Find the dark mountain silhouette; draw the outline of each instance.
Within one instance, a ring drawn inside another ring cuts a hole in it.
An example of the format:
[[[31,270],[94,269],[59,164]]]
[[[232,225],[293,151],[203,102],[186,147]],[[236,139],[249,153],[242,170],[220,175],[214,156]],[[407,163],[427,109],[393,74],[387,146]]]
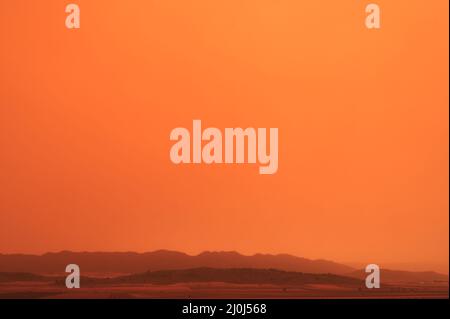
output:
[[[435,282],[439,281],[448,282],[449,278],[447,275],[441,274],[434,272],[430,271],[426,272],[417,272],[401,271],[395,270],[381,269],[380,276],[381,282],[409,282],[413,283],[424,282]],[[366,278],[367,274],[364,270],[359,270],[346,274],[351,277],[362,279]]]
[[[330,274],[311,274],[296,272],[289,272],[272,269],[261,269],[239,268],[224,269],[210,268],[196,268],[192,269],[155,271],[151,271],[108,279],[100,279],[100,282],[106,283],[123,284],[141,284],[145,283],[166,285],[167,284],[197,282],[219,282],[239,284],[267,284],[295,286],[309,284],[341,284],[359,286],[363,284],[362,280],[354,278]]]
[[[80,266],[83,275],[102,274],[103,278],[107,274],[135,274],[158,271],[194,269],[194,268],[237,269],[249,268],[256,269],[275,269],[290,272],[297,272],[309,274],[332,274],[361,279],[366,278],[367,274],[362,270],[357,270],[348,266],[325,260],[312,260],[285,254],[272,255],[268,254],[258,254],[250,256],[242,255],[236,252],[206,252],[193,256],[174,251],[160,250],[155,252],[141,253],[125,252],[121,253],[99,252],[72,252],[66,251],[41,255],[24,255],[20,254],[6,255],[0,254],[0,272],[14,273],[17,277],[21,273],[65,275],[65,267],[69,264],[76,264]],[[412,272],[381,269],[381,282],[419,282],[448,281],[448,276],[434,272]]]
[[[142,284],[146,283],[159,284],[167,284],[187,282],[220,282],[250,284],[273,284],[296,285],[312,283],[341,284],[358,284],[363,283],[367,275],[363,270],[354,271],[346,275],[322,274],[316,274],[297,272],[289,272],[272,269],[236,268],[214,268],[200,267],[202,268],[171,270],[148,271],[142,273],[104,278],[98,278],[82,276],[84,284],[88,283],[95,284]],[[382,270],[381,275],[382,282],[389,283],[401,282],[406,283],[435,282],[448,282],[448,276],[434,272],[415,272],[388,270]],[[55,276],[45,275],[40,275],[24,272],[0,272],[0,283],[13,282],[58,282],[63,283],[66,277],[62,275]]]
[[[236,252],[205,252],[195,256],[173,251],[160,250],[155,252],[141,253],[126,252],[122,253],[96,252],[69,252],[49,253],[42,255],[24,255],[20,254],[6,255],[0,254],[0,272],[60,273],[64,272],[65,268],[68,264],[78,264],[84,273],[139,273],[147,271],[187,269],[202,267],[217,268],[246,268],[267,269],[271,268],[280,270],[310,273],[323,273],[344,274],[356,270],[348,266],[325,260],[312,260],[285,254],[274,255],[264,254],[258,254],[251,256],[242,255]]]
[[[82,277],[81,280],[84,286],[102,286],[109,285],[149,284],[164,285],[180,283],[220,282],[224,283],[243,284],[267,284],[289,286],[299,286],[309,284],[326,284],[345,285],[361,287],[365,283],[360,279],[330,274],[311,274],[295,272],[289,272],[272,269],[261,269],[239,268],[226,269],[208,268],[196,268],[192,269],[151,271],[135,274],[110,278],[104,278]],[[60,285],[64,285],[65,281],[65,277],[61,276],[42,276],[29,273],[10,273],[0,272],[0,282],[49,282]]]

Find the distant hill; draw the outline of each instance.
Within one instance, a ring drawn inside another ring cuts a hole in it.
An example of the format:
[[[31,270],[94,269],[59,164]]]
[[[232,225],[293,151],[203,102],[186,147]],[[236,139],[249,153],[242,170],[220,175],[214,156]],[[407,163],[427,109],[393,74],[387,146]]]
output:
[[[259,254],[247,256],[234,252],[206,252],[193,256],[174,251],[160,250],[153,252],[142,253],[126,252],[121,253],[107,252],[70,252],[66,251],[41,255],[24,255],[20,254],[4,255],[0,254],[0,272],[16,273],[51,274],[65,275],[65,266],[73,263],[79,265],[83,275],[112,274],[135,274],[158,271],[193,269],[197,268],[234,269],[275,269],[288,272],[298,272],[308,274],[334,274],[363,280],[368,275],[362,270],[358,270],[345,265],[325,260],[313,260],[285,254],[272,255],[268,254]],[[413,272],[381,269],[381,282],[413,282],[448,281],[448,276],[433,272]]]
[[[266,284],[294,286],[309,284],[336,284],[360,286],[364,283],[359,279],[330,274],[311,274],[295,272],[289,272],[272,269],[260,269],[238,268],[228,269],[206,268],[194,268],[196,269],[175,270],[153,271],[143,273],[117,277],[112,279],[99,279],[105,283],[136,284],[148,283],[155,284],[167,284],[197,282],[220,282],[240,284]]]
[[[219,268],[199,267],[201,268],[168,270],[149,271],[127,275],[122,275],[110,277],[91,277],[82,275],[82,279],[83,285],[93,286],[102,285],[111,285],[156,284],[163,285],[180,283],[219,282],[241,284],[268,284],[288,286],[300,286],[308,284],[325,284],[354,286],[362,287],[367,274],[363,270],[353,271],[345,276],[332,274],[315,274],[299,272],[291,272],[272,269],[238,268]],[[403,283],[438,282],[448,282],[448,276],[432,272],[411,272],[403,271],[381,270],[381,281],[387,284]],[[55,276],[47,275],[40,275],[24,272],[0,272],[0,283],[23,282],[50,282],[64,285],[65,279],[65,275],[59,275]]]
[[[97,278],[82,276],[81,280],[84,286],[125,285],[149,284],[164,285],[182,283],[212,283],[216,282],[239,284],[266,284],[288,286],[300,286],[308,284],[319,284],[344,285],[358,287],[363,286],[363,281],[359,279],[331,274],[311,274],[295,272],[289,272],[272,269],[257,269],[241,268],[227,269],[205,268],[196,268],[192,269],[153,271],[135,274],[110,278]],[[0,272],[0,283],[23,282],[50,282],[60,285],[64,285],[65,281],[65,276],[42,276],[29,273],[10,273]]]
[[[321,273],[346,274],[355,270],[354,268],[327,260],[312,260],[285,254],[274,255],[264,254],[258,254],[251,256],[242,255],[236,252],[205,252],[195,256],[173,251],[160,250],[155,252],[141,253],[126,252],[122,253],[98,252],[69,252],[49,253],[42,255],[24,255],[20,254],[4,255],[0,254],[0,272],[60,273],[64,272],[66,265],[73,263],[79,265],[83,273],[122,273],[127,274],[161,270],[189,269],[202,267],[217,268],[236,268],[275,269],[316,274]]]
[[[424,282],[449,281],[449,276],[430,271],[426,272],[417,272],[401,271],[395,270],[381,269],[380,276],[380,282],[401,282],[405,283],[409,282],[413,283]],[[359,270],[346,274],[351,277],[362,279],[366,278],[367,274],[364,270]]]

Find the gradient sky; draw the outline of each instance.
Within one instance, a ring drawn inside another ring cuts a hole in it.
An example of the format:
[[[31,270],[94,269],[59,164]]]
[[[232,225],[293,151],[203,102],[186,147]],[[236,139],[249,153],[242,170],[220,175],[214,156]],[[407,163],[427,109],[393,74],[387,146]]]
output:
[[[66,1],[0,0],[0,253],[39,253],[62,250],[91,251],[145,251],[166,248],[194,254],[206,250],[234,250],[244,253],[288,253],[311,258],[324,258],[338,261],[400,265],[404,268],[448,271],[449,243],[448,0],[378,1],[382,10],[382,30],[367,30],[364,25],[366,1],[222,0],[175,1],[121,0],[71,1],[81,6],[81,30],[67,30],[64,25]],[[191,127],[193,119],[201,119],[205,127],[279,127],[279,173],[262,177],[254,165],[173,165],[169,159],[170,131],[176,127]]]

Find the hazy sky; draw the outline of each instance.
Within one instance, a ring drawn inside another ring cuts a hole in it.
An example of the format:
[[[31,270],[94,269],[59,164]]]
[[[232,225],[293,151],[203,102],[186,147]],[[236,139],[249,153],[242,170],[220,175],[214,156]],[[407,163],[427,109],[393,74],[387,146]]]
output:
[[[208,250],[234,250],[244,253],[288,253],[311,258],[324,258],[344,262],[408,264],[410,268],[431,268],[447,272],[449,256],[448,0],[378,1],[382,10],[382,30],[367,30],[364,24],[366,1],[275,1],[271,0],[225,1],[76,0],[81,9],[81,30],[69,30],[64,27],[66,1],[0,1],[0,253],[39,253],[62,250],[105,251],[172,249],[192,253]],[[175,127],[191,128],[193,119],[200,119],[205,127],[279,127],[279,169],[277,175],[258,175],[258,165],[175,165],[169,160],[170,132]]]

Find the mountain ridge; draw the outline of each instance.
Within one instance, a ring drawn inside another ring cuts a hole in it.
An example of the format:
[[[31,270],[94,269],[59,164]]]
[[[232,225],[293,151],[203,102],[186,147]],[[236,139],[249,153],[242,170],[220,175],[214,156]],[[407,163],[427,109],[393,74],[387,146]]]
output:
[[[0,272],[44,274],[64,274],[65,268],[68,264],[78,264],[83,274],[134,274],[152,271],[182,270],[200,268],[231,269],[243,268],[262,269],[273,269],[290,272],[313,274],[331,274],[363,279],[368,275],[363,269],[354,268],[346,265],[323,259],[314,260],[287,254],[265,254],[259,253],[252,255],[244,255],[234,251],[205,251],[195,255],[190,255],[182,252],[162,249],[154,251],[141,253],[129,251],[125,252],[76,252],[70,251],[50,252],[39,255],[17,254],[0,254]],[[415,272],[398,270],[382,269],[381,277],[385,282],[398,281],[406,282],[437,281],[448,281],[448,276],[433,271],[423,272]]]
[[[225,268],[270,268],[288,271],[293,271],[309,273],[329,273],[342,274],[357,270],[349,266],[322,259],[316,260],[285,254],[264,254],[244,255],[234,251],[205,251],[196,255],[189,255],[182,252],[167,250],[156,250],[156,251],[140,253],[134,252],[75,252],[69,251],[51,252],[40,255],[20,254],[0,254],[0,272],[21,272],[48,273],[64,271],[66,265],[72,263],[78,264],[84,271],[93,272],[103,272],[134,273],[155,270],[186,269],[200,267]]]

